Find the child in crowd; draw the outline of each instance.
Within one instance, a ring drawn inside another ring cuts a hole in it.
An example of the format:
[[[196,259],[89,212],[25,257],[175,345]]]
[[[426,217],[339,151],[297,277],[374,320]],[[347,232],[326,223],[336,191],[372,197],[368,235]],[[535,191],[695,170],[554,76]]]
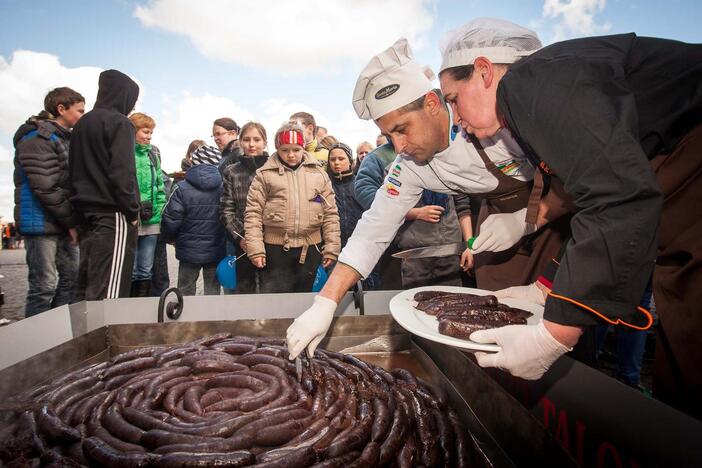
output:
[[[343,143],[336,143],[330,147],[329,158],[329,163],[327,167],[327,171],[331,179],[340,220],[341,248],[345,246],[363,212],[361,205],[356,201],[354,191],[354,174],[352,170],[352,152],[350,147]]]
[[[201,269],[203,273],[204,290],[206,295],[220,295],[220,286],[216,277],[216,268],[218,263],[225,255],[225,231],[219,220],[219,202],[222,192],[222,180],[217,166],[221,155],[216,147],[202,146],[192,154],[192,167],[186,172],[185,180],[176,185],[163,212],[161,232],[167,243],[175,242],[176,258],[180,261],[177,285],[184,295],[196,295],[196,283]]]
[[[339,217],[330,180],[324,169],[304,150],[304,140],[302,128],[295,122],[287,122],[276,132],[275,141],[276,151],[256,173],[248,194],[244,222],[247,254],[252,263],[262,270],[261,292],[311,292],[320,260],[325,268],[330,266],[336,259],[340,251],[340,236]],[[321,251],[318,245],[323,242]]]
[[[239,247],[238,252],[246,252],[246,246],[244,224],[244,216],[249,189],[257,170],[263,166],[269,157],[266,151],[267,141],[266,129],[258,122],[249,122],[241,128],[240,147],[242,152],[239,162],[229,166],[224,170],[223,183],[223,193],[220,205],[220,219],[226,230],[231,241]],[[260,285],[259,270],[253,266],[249,258],[240,258],[237,262],[236,274],[237,278],[237,286],[236,291],[240,293],[255,293],[260,291],[256,284]]]
[[[140,196],[139,224],[138,239],[133,271],[131,297],[145,297],[149,295],[155,251],[160,231],[161,217],[163,209],[166,203],[163,180],[161,176],[160,153],[156,146],[151,145],[151,140],[155,125],[154,119],[143,113],[134,113],[129,118],[135,129],[135,157],[136,173]]]

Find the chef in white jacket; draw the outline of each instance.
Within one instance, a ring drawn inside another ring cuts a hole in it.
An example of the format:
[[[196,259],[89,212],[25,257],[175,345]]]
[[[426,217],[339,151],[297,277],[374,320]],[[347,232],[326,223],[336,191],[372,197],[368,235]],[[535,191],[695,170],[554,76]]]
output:
[[[532,180],[534,170],[514,140],[506,132],[480,142],[485,151],[481,156],[469,137],[453,124],[452,116],[441,95],[432,85],[433,74],[413,60],[407,39],[400,39],[395,44],[372,59],[360,74],[353,95],[353,106],[361,119],[373,119],[383,134],[390,136],[398,156],[388,169],[388,173],[369,210],[365,212],[338,259],[338,263],[322,290],[314,299],[312,306],[297,318],[287,331],[287,341],[291,360],[307,347],[310,357],[326,333],[338,303],[353,284],[369,274],[403,223],[407,212],[416,205],[424,189],[447,194],[480,194],[492,192],[500,182],[486,167],[486,158],[497,167],[505,168],[506,175],[520,181]],[[480,243],[488,244],[484,250],[499,251],[511,247],[524,236],[535,231],[538,227],[525,221],[526,208],[517,212],[491,215],[483,224],[489,226],[474,242],[475,253],[481,252]]]

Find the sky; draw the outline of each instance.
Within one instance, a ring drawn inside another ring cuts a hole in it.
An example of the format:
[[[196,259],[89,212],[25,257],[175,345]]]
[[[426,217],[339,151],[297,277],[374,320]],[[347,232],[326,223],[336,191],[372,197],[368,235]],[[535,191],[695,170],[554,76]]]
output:
[[[702,15],[702,2],[696,0],[345,0],[68,0],[61,2],[45,0],[0,0],[0,214],[5,221],[13,219],[13,134],[21,123],[41,110],[45,94],[54,87],[69,86],[85,96],[87,110],[94,104],[99,72],[112,68],[125,72],[139,83],[141,91],[136,110],[151,115],[157,123],[152,142],[160,148],[165,171],[177,170],[191,140],[200,138],[211,144],[212,120],[231,116],[240,125],[250,120],[262,121],[270,136],[294,111],[312,112],[319,125],[327,127],[330,134],[354,148],[363,140],[375,141],[378,130],[372,122],[357,119],[350,100],[358,74],[374,54],[381,52],[402,36],[408,39],[419,62],[437,70],[440,64],[438,44],[445,33],[477,17],[498,17],[535,30],[545,45],[569,38],[629,32],[696,43],[702,42],[702,30],[697,23]]]

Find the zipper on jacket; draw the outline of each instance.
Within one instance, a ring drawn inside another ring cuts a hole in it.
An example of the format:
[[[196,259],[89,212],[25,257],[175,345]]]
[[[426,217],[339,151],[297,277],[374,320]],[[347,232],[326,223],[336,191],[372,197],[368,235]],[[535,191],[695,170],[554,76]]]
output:
[[[300,215],[299,185],[297,175],[298,170],[290,170],[292,177],[294,190],[293,191],[295,199],[295,213],[294,234],[294,238],[297,239],[299,235]]]

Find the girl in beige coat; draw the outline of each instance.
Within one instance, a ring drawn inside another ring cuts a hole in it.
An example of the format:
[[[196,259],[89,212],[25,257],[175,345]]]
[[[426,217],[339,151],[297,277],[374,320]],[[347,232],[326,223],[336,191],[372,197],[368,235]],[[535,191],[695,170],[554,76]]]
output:
[[[276,133],[275,140],[276,151],[256,173],[248,194],[245,215],[245,233],[248,257],[255,266],[263,270],[261,292],[310,292],[319,263],[328,268],[336,259],[340,250],[340,232],[338,212],[330,180],[323,168],[303,150],[303,131],[294,121],[283,125]]]

